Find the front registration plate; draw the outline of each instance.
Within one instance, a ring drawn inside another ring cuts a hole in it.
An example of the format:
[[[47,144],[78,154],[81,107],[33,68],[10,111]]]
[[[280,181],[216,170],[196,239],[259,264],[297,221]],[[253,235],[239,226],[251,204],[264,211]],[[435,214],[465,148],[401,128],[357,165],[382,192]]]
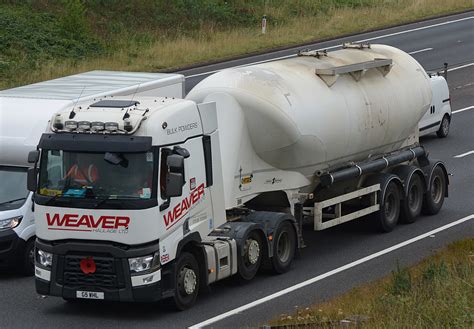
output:
[[[90,299],[104,299],[104,293],[102,292],[81,291],[76,291],[76,296],[77,298]]]

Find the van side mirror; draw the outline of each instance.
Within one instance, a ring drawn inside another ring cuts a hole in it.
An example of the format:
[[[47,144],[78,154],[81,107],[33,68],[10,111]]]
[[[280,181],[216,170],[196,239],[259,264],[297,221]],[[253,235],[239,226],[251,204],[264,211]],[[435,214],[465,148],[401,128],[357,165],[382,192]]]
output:
[[[37,150],[33,150],[35,151],[30,151],[28,154],[28,163],[35,163],[39,160],[39,156],[40,152]]]
[[[173,197],[177,197],[182,195],[183,188],[183,177],[181,173],[176,173],[170,172],[167,174],[166,181],[166,189],[165,193],[168,198]]]
[[[35,168],[29,168],[27,172],[27,189],[32,192],[35,192],[37,189],[37,169]]]

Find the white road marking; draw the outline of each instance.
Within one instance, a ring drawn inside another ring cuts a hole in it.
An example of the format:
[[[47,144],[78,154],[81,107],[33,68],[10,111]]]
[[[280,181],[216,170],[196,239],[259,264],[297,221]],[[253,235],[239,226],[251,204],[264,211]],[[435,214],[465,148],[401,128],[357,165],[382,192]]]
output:
[[[347,264],[338,268],[302,282],[282,290],[234,309],[189,327],[191,329],[201,328],[217,322],[229,317],[247,310],[271,300],[282,296],[304,287],[312,284],[339,273],[391,252],[435,234],[470,220],[474,218],[474,214],[470,215],[415,237],[375,253]]]
[[[456,114],[462,112],[470,110],[473,110],[474,108],[474,106],[470,106],[465,108],[464,108],[453,111],[452,110],[452,114]]]
[[[454,158],[461,158],[469,155],[474,154],[474,150],[472,151],[471,151],[461,154],[454,156]]]
[[[459,19],[430,25],[397,32],[392,33],[355,41],[357,43],[375,40],[383,38],[388,37],[399,35],[421,30],[437,27],[462,21],[472,19],[474,18],[474,16],[469,16],[471,17],[467,17]],[[236,66],[234,67],[240,67],[262,63],[293,57],[297,57],[297,54],[290,54],[292,55],[287,55],[279,57],[258,61],[253,62]],[[207,75],[221,71],[222,70],[215,70],[196,74],[187,76],[184,78],[190,78]],[[325,50],[334,49],[342,46],[342,44],[338,45],[316,49],[317,50]]]
[[[433,48],[427,48],[423,49],[410,52],[407,53],[411,55],[415,54],[428,51],[433,50]]]
[[[448,72],[454,71],[460,69],[472,66],[474,65],[474,63],[470,63],[465,65],[464,65],[448,69]]]

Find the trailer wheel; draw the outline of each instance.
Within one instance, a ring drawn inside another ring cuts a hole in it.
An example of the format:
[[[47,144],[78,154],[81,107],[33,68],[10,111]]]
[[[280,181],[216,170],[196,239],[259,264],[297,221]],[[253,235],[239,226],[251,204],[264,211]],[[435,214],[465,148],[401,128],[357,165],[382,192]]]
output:
[[[263,252],[264,250],[261,237],[257,230],[254,230],[249,232],[247,236],[243,240],[242,252],[239,258],[239,264],[238,269],[240,277],[245,280],[251,280],[255,276],[259,269],[262,261]]]
[[[280,274],[286,272],[290,269],[295,254],[296,248],[296,234],[294,229],[291,223],[287,221],[283,221],[279,226],[276,231],[273,237],[273,250],[272,265],[274,272]]]
[[[179,257],[176,264],[175,292],[174,299],[175,307],[179,310],[184,310],[189,308],[194,305],[198,294],[200,281],[198,264],[195,258],[191,253],[183,252]]]
[[[400,190],[396,183],[392,179],[388,184],[383,192],[380,205],[380,211],[377,212],[378,225],[380,230],[384,232],[388,232],[392,231],[395,227],[398,221],[400,213]]]
[[[34,274],[35,260],[35,239],[33,238],[26,242],[25,248],[23,256],[22,272],[24,275],[31,276]]]
[[[418,174],[414,173],[409,179],[405,197],[402,202],[401,213],[401,220],[405,223],[411,223],[415,222],[417,218],[420,214],[422,209],[423,199],[424,185],[421,178]]]
[[[446,113],[443,118],[441,122],[439,130],[436,133],[439,138],[444,138],[448,136],[450,127],[450,119],[448,115]]]
[[[431,215],[437,214],[441,208],[443,204],[446,191],[446,178],[443,169],[439,165],[434,168],[431,176],[427,190],[424,197],[422,211],[424,214]]]

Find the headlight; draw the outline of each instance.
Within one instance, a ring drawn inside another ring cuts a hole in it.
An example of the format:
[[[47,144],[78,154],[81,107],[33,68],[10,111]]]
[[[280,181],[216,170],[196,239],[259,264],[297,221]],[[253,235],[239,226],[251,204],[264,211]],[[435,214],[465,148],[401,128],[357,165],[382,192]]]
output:
[[[49,268],[53,265],[52,264],[53,254],[43,251],[44,250],[37,249],[36,258],[36,262],[44,267]]]
[[[159,252],[157,252],[153,255],[149,255],[140,257],[133,258],[129,258],[129,267],[131,272],[133,273],[137,273],[146,271],[152,269],[154,269],[159,266]]]
[[[8,229],[8,228],[12,229],[18,226],[20,223],[22,219],[22,216],[16,216],[18,217],[7,218],[9,219],[4,219],[0,220],[0,229]]]

